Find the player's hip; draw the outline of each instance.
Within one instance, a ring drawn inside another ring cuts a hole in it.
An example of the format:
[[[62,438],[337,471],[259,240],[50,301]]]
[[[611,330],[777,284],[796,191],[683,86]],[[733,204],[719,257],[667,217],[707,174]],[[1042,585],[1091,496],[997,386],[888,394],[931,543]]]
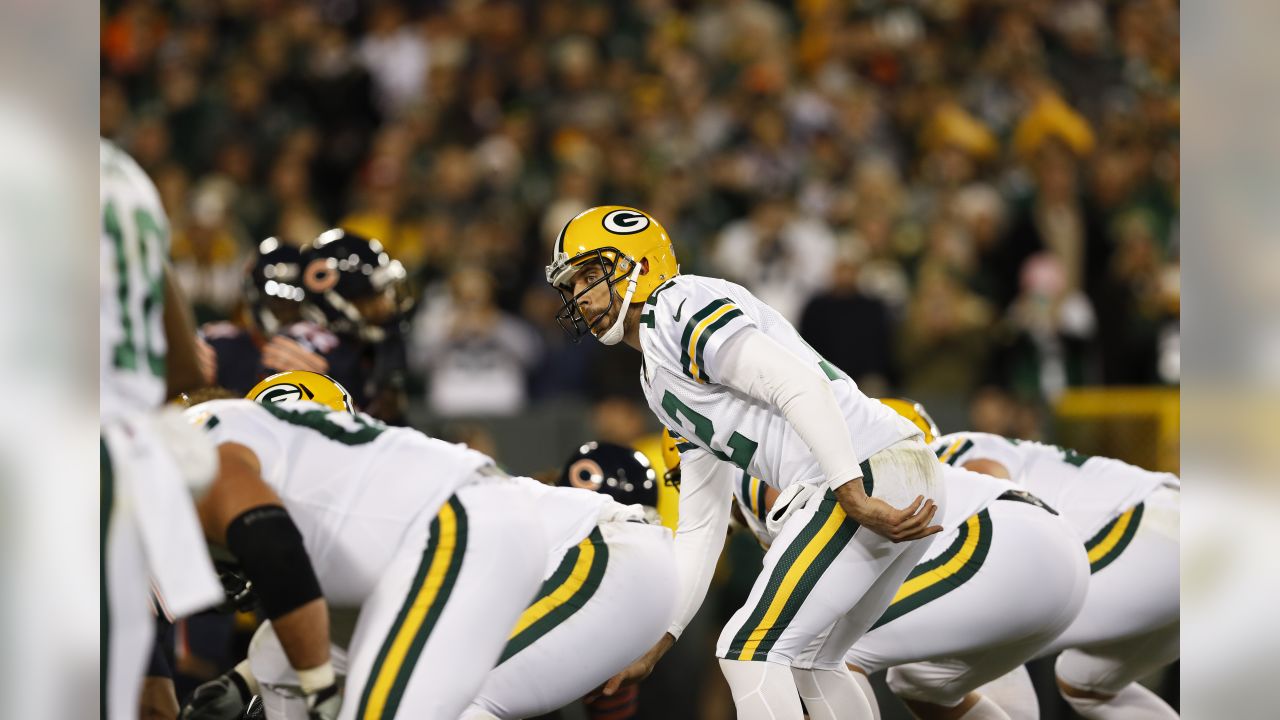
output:
[[[1023,502],[997,500],[942,539],[941,548],[913,569],[882,616],[852,648],[846,660],[870,671],[899,664],[967,654],[984,649],[1039,636],[1046,643],[1068,626],[1082,605],[1087,587],[1087,571],[1081,551],[1069,529],[1048,511]]]

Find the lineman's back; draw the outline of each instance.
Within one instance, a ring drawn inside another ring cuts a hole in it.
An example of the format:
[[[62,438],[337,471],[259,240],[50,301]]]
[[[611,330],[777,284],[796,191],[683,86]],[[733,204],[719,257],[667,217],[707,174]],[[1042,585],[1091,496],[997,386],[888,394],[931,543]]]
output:
[[[408,428],[388,427],[366,416],[334,411],[314,403],[298,401],[261,405],[248,400],[214,400],[188,409],[188,417],[205,427],[216,444],[232,442],[248,446],[260,460],[263,480],[278,494],[301,533],[327,599],[338,605],[355,605],[364,599],[404,540],[406,531],[420,522],[424,527],[458,488],[475,478],[478,470],[493,463],[489,457],[463,446],[440,441]]]

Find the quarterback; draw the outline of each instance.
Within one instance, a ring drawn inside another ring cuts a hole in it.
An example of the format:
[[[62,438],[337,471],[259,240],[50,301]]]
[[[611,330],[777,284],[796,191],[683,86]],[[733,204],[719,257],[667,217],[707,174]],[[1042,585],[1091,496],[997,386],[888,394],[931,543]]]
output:
[[[1011,482],[944,464],[943,473],[948,489],[947,509],[940,522],[944,528],[895,596],[889,608],[847,654],[846,661],[871,700],[869,674],[888,668],[888,686],[909,705],[914,715],[925,720],[1008,720],[1011,713],[977,688],[1025,663],[1068,627],[1084,603],[1089,574],[1085,553],[1068,524],[1042,501]],[[777,494],[746,474],[735,486],[735,499],[745,524],[764,546],[771,544],[770,515],[778,507]],[[936,438],[937,428],[919,403],[898,399],[881,400],[918,426],[930,443]],[[801,696],[807,707],[820,702],[801,684]]]
[[[787,513],[747,600],[724,628],[715,649],[741,718],[802,718],[792,667],[818,636],[841,622],[799,672],[843,711],[812,717],[868,717],[871,708],[842,661],[847,650],[881,614],[930,543],[917,541],[942,530],[931,522],[945,500],[940,470],[916,426],[860,392],[855,383],[814,352],[785,319],[738,284],[680,273],[671,239],[657,220],[632,207],[608,206],[590,209],[573,218],[560,233],[545,276],[565,301],[557,319],[574,338],[592,333],[603,344],[625,343],[642,354],[641,386],[651,409],[664,425],[689,440],[692,447],[683,453],[679,522],[675,544],[679,592],[672,626],[651,650],[603,687],[606,695],[645,676],[678,637],[701,604],[726,535],[735,480],[745,471],[788,497]]]

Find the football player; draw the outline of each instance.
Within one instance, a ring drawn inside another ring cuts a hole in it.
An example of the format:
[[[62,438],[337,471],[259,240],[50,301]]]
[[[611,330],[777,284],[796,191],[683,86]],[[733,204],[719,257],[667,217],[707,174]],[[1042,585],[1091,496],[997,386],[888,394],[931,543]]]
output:
[[[191,496],[209,482],[217,463],[208,440],[190,430],[177,414],[158,412],[165,399],[203,383],[196,360],[190,311],[168,270],[169,227],[157,190],[135,161],[111,142],[100,141],[100,417],[102,678],[100,702],[104,718],[133,720],[139,717],[139,695],[150,658],[164,656],[153,644],[156,624],[149,595],[152,578],[173,613],[184,616],[218,601],[221,591],[199,531]],[[146,704],[162,717],[177,709],[170,678],[146,684],[148,694],[160,693],[165,701]]]
[[[301,283],[307,297],[301,309],[304,317],[337,335],[341,343],[355,357],[356,369],[350,378],[357,406],[380,420],[395,424],[402,423],[407,404],[404,389],[406,367],[405,320],[412,300],[405,297],[406,271],[400,262],[390,257],[378,241],[335,227],[321,234],[301,251]]]
[[[1179,552],[1180,482],[1176,475],[1148,471],[1112,458],[1084,456],[1070,449],[976,432],[958,432],[941,437],[932,445],[940,458],[949,464],[1015,481],[1061,512],[1087,550],[1091,573],[1088,594],[1080,614],[1066,631],[1038,654],[1045,657],[1061,650],[1055,666],[1060,694],[1081,716],[1094,720],[1141,718],[1177,718],[1177,712],[1137,680],[1175,661],[1179,655]]]
[[[199,340],[203,370],[208,383],[242,395],[267,376],[284,370],[306,370],[329,375],[352,387],[363,388],[361,344],[352,342],[343,343],[335,333],[302,316],[306,293],[302,286],[302,253],[300,249],[271,236],[259,243],[254,261],[248,268],[244,281],[245,301],[234,320],[208,323],[201,327]]]
[[[532,502],[482,454],[403,428],[392,428],[354,411],[348,392],[327,376],[297,370],[267,379],[250,394],[260,400],[213,400],[190,407],[186,415],[216,443],[221,462],[220,473],[198,508],[207,538],[231,551],[251,581],[314,718],[456,717],[471,701],[502,650],[510,629],[540,585],[548,553]],[[328,605],[360,608],[349,648],[343,701],[330,654]]]
[[[676,549],[680,591],[674,623],[653,649],[605,685],[605,695],[644,677],[674,643],[701,603],[725,539],[735,481],[744,470],[780,491],[792,490],[794,500],[748,599],[725,627],[715,650],[742,719],[802,717],[791,666],[822,632],[843,621],[809,665],[808,678],[847,709],[842,717],[869,716],[869,705],[842,662],[846,650],[884,612],[895,592],[930,544],[918,541],[943,529],[931,523],[945,496],[940,470],[915,426],[860,392],[855,383],[812,351],[784,318],[738,284],[680,273],[671,240],[657,220],[632,207],[608,206],[589,209],[570,220],[557,238],[546,276],[565,301],[557,319],[575,339],[590,333],[604,344],[624,343],[642,353],[641,387],[652,410],[662,423],[695,445],[684,453]]]
[[[653,524],[662,524],[663,520],[658,510],[659,488],[657,474],[647,457],[637,449],[607,442],[591,441],[577,448],[563,466],[557,481],[558,486],[580,488],[608,494],[623,505],[638,505],[643,508],[646,520]],[[612,720],[625,720],[637,716],[640,706],[639,686],[633,685],[622,689],[611,697],[590,697],[584,702],[588,717]],[[667,628],[664,624],[656,637]],[[660,453],[666,449],[660,444]]]
[[[1009,716],[995,702],[974,691],[986,682],[1020,666],[1067,627],[1084,602],[1088,573],[1084,554],[1068,526],[1045,504],[1008,481],[945,466],[949,505],[940,522],[944,529],[898,591],[888,609],[847,653],[846,660],[879,717],[868,674],[889,668],[889,686],[907,703],[915,716],[924,719],[1006,720]],[[786,504],[786,497],[745,474],[735,488],[735,501],[745,523],[766,548],[772,541],[771,516]],[[929,442],[935,438],[936,426],[918,403],[896,399],[882,401],[918,426]],[[810,710],[828,702],[817,689],[798,682],[802,700]]]
[[[510,498],[513,509],[526,503],[536,536],[516,561],[543,544],[551,549],[537,570],[542,588],[523,594],[506,586],[508,560],[491,562],[482,549],[464,556],[477,573],[460,577],[457,602],[475,605],[472,610],[444,608],[439,621],[459,626],[439,631],[456,641],[468,632],[468,623],[482,617],[510,630],[500,654],[487,655],[482,633],[471,646],[451,648],[491,667],[479,691],[466,671],[470,663],[451,659],[460,675],[422,682],[426,694],[432,682],[450,682],[472,702],[468,717],[524,717],[554,710],[582,696],[647,649],[669,624],[675,598],[670,532],[645,522],[641,506],[623,506],[606,494],[548,486],[528,478],[508,478],[488,464],[481,468]],[[364,509],[353,509],[356,515],[314,510],[313,529],[341,547],[345,532],[353,533],[348,550],[371,539],[367,523],[374,521],[376,506],[406,503],[407,496],[397,481],[411,467],[440,468],[441,460],[430,451],[464,454],[470,463],[484,455],[433,440],[412,431],[369,424],[413,439],[338,452],[364,458],[375,468],[353,482],[363,486]],[[234,718],[251,694],[262,693],[268,718],[303,718],[306,712],[290,692],[299,683],[273,623],[266,623],[254,637],[249,659],[226,676],[199,688],[184,719]],[[341,408],[350,417],[350,399],[331,379],[298,371],[268,378],[250,396],[269,408],[309,397]],[[342,489],[354,481],[338,462],[309,468],[321,487],[300,487],[303,468],[283,469],[284,502],[308,503],[306,496],[336,498],[353,494]],[[362,684],[361,664],[370,661],[360,644],[370,606],[366,602],[347,653],[336,652],[335,671],[347,671],[348,703]],[[476,595],[480,588],[531,603],[505,626],[486,600]],[[373,553],[348,552],[335,569],[377,578],[380,569],[364,566],[362,557],[389,552],[383,547]],[[483,529],[491,523],[482,504],[468,522]],[[333,441],[346,442],[314,422],[309,426]],[[425,648],[437,658],[451,649],[428,643]],[[618,608],[625,608],[632,623],[615,623]],[[561,660],[569,656],[581,661],[568,672]],[[327,578],[324,568],[318,568],[321,583],[349,581]],[[376,703],[361,712],[381,716]],[[485,540],[472,529],[469,542]],[[331,603],[342,601],[325,587]],[[464,487],[456,497],[475,495]]]

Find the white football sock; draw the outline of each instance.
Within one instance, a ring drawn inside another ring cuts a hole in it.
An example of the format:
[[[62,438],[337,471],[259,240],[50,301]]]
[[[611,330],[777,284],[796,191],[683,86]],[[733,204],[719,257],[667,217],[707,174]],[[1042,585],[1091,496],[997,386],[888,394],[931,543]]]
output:
[[[1130,683],[1118,694],[1106,701],[1096,699],[1072,697],[1063,693],[1063,696],[1076,712],[1088,720],[1175,720],[1180,716],[1155,693],[1138,683]]]
[[[867,700],[871,710],[873,720],[881,720],[881,717],[875,692],[868,675],[860,672],[851,671],[854,678]]]
[[[739,720],[803,720],[803,711],[797,690],[789,667],[775,663],[728,660],[720,659],[719,664],[730,687]]]
[[[1025,666],[1020,666],[1005,675],[980,687],[976,692],[991,700],[1001,707],[1012,720],[1039,720],[1040,716],[1037,696]]]
[[[791,668],[797,689],[811,720],[871,720],[876,717],[868,700],[851,671],[843,667],[833,670],[803,669]]]

